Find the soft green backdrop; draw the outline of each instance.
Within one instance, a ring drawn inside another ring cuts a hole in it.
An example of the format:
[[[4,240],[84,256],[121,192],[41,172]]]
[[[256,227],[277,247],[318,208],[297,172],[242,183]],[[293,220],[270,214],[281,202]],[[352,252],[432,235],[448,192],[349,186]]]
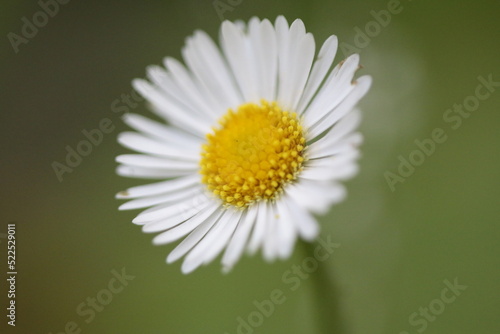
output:
[[[20,35],[23,15],[29,18],[41,8],[35,1],[3,1],[0,6],[1,50],[1,136],[2,168],[0,237],[9,221],[17,221],[18,309],[16,329],[6,326],[5,309],[7,301],[5,284],[0,284],[1,333],[60,333],[71,320],[85,333],[237,333],[238,317],[246,318],[257,309],[252,302],[268,299],[272,290],[281,289],[287,297],[254,333],[319,333],[312,278],[303,281],[295,292],[282,281],[282,274],[304,259],[304,252],[298,247],[289,261],[267,264],[258,256],[244,258],[229,275],[221,275],[218,261],[187,276],[180,274],[179,264],[167,265],[163,261],[173,246],[152,247],[151,238],[130,222],[137,212],[118,212],[114,193],[142,181],[116,177],[114,157],[127,151],[116,143],[116,135],[127,128],[111,110],[112,101],[131,91],[131,79],[144,76],[146,65],[159,64],[166,54],[179,58],[184,39],[196,29],[203,29],[215,38],[221,21],[211,1],[72,1],[59,7],[59,11],[16,55],[6,36],[10,31]],[[349,198],[321,219],[323,239],[328,236],[341,245],[325,263],[335,288],[336,309],[326,310],[339,325],[331,333],[375,334],[400,333],[500,333],[499,249],[500,171],[500,87],[454,131],[442,118],[445,111],[475,93],[478,75],[500,81],[500,3],[494,0],[468,1],[402,0],[399,13],[360,49],[363,74],[372,74],[375,85],[361,104],[365,116],[362,128],[365,138],[360,175],[348,183]],[[304,1],[221,0],[235,5],[223,17],[246,20],[255,15],[272,20],[281,13],[291,20],[301,17],[320,45],[330,34],[355,47],[357,31],[374,19],[370,12],[385,9],[391,1]],[[59,182],[51,166],[53,161],[64,162],[66,145],[74,146],[84,138],[80,131],[94,129],[105,116],[111,118],[115,128],[72,173]],[[443,128],[448,138],[392,193],[384,177],[385,171],[397,172],[400,154],[406,158],[417,148],[414,140],[429,138],[434,128]],[[107,287],[114,269],[136,277],[88,324],[77,312],[77,306]],[[408,318],[422,307],[438,307],[445,281],[456,279],[468,288],[425,326],[419,314],[411,324]],[[5,283],[5,239],[0,238],[0,278]],[[149,116],[145,104],[134,110]],[[341,51],[335,61],[344,57]]]

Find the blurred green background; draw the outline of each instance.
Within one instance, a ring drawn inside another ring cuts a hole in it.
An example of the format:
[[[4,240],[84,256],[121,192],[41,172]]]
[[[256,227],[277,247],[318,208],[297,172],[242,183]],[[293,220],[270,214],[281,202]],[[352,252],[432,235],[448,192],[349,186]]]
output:
[[[110,108],[114,100],[131,92],[131,79],[144,76],[146,65],[159,64],[166,55],[178,58],[186,36],[201,28],[216,38],[221,20],[211,1],[72,1],[59,7],[59,12],[15,53],[7,36],[10,32],[20,34],[24,16],[31,18],[41,7],[34,1],[4,1],[0,4],[2,40],[1,76],[2,196],[0,229],[0,279],[1,333],[62,333],[71,321],[84,333],[237,333],[238,317],[245,319],[257,309],[253,302],[269,299],[272,290],[281,289],[287,299],[253,332],[258,333],[320,333],[312,278],[307,278],[294,292],[282,280],[283,273],[302,262],[306,254],[298,246],[289,260],[268,265],[258,256],[243,258],[229,275],[222,275],[218,261],[187,276],[181,274],[179,263],[167,266],[163,261],[174,245],[159,247],[151,245],[151,237],[130,222],[137,212],[117,212],[116,192],[145,182],[116,176],[114,156],[128,152],[117,144],[116,135],[127,128]],[[270,18],[283,14],[290,20],[301,18],[319,46],[329,35],[336,34],[340,41],[358,48],[364,68],[359,74],[372,74],[375,85],[361,104],[364,113],[361,173],[347,184],[349,198],[320,219],[323,239],[328,236],[341,245],[325,263],[335,289],[334,308],[325,311],[339,324],[330,333],[500,333],[500,265],[499,261],[500,171],[500,86],[455,130],[442,118],[446,111],[475,93],[479,76],[500,82],[500,3],[494,0],[466,1],[402,0],[389,24],[362,41],[359,35],[374,18],[373,13],[386,9],[393,1],[304,1],[221,0],[232,8],[222,14],[226,19]],[[74,148],[84,137],[81,131],[95,129],[103,118],[110,118],[115,127],[81,164],[59,182],[51,166],[54,161],[64,162],[67,144]],[[448,139],[392,192],[383,174],[387,171],[397,173],[400,155],[407,159],[417,147],[414,141],[429,138],[433,129],[442,127]],[[17,327],[6,326],[6,223],[17,221]],[[122,271],[136,277],[93,317],[76,313],[80,304],[99,295],[104,298],[114,271]],[[442,289],[455,280],[468,287],[448,305],[440,302]],[[144,115],[151,115],[143,103],[133,110]],[[434,308],[427,318],[420,313],[422,308]],[[335,62],[345,58],[340,50]]]

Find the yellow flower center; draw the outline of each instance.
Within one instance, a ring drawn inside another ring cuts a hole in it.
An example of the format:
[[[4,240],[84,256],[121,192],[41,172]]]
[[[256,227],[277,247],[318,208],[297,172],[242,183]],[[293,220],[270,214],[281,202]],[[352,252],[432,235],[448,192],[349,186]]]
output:
[[[245,207],[260,200],[274,200],[282,191],[284,186],[295,179],[302,168],[304,157],[305,138],[302,128],[296,114],[282,110],[275,102],[270,103],[262,99],[261,104],[250,103],[239,106],[236,111],[230,110],[220,119],[220,128],[214,128],[214,132],[207,135],[207,142],[202,147],[201,159],[200,164],[203,183],[228,206]]]

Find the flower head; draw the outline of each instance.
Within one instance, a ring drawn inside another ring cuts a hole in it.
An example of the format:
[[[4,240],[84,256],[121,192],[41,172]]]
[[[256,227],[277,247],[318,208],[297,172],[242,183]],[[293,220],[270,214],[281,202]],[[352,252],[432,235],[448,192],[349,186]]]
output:
[[[251,19],[248,24],[223,22],[220,32],[220,48],[201,30],[188,38],[182,52],[185,65],[171,58],[164,59],[165,68],[154,66],[148,68],[148,81],[137,79],[133,82],[135,89],[149,101],[154,112],[167,123],[160,123],[136,114],[127,114],[123,120],[137,132],[123,132],[118,139],[122,145],[140,153],[117,156],[119,175],[163,180],[159,182],[131,188],[116,195],[120,199],[132,199],[121,206],[122,210],[146,208],[132,222],[143,225],[143,232],[162,232],[154,238],[154,244],[165,244],[184,238],[166,259],[169,263],[185,256],[181,271],[187,273],[211,261],[224,251],[222,262],[225,270],[231,269],[245,250],[252,254],[261,248],[265,260],[290,257],[297,237],[310,241],[317,237],[320,228],[311,213],[322,214],[345,197],[345,188],[339,182],[355,175],[357,171],[358,146],[363,136],[355,132],[360,120],[360,112],[353,108],[369,89],[372,79],[366,75],[354,80],[354,75],[359,66],[359,55],[352,55],[333,68],[332,64],[337,50],[337,38],[333,35],[325,41],[315,59],[315,42],[312,34],[307,33],[302,20],[296,20],[289,26],[285,18],[280,15],[274,25],[267,20]]]

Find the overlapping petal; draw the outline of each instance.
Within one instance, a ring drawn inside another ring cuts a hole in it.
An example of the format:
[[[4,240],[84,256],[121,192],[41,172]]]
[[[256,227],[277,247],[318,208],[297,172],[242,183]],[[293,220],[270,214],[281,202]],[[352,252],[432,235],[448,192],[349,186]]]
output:
[[[167,121],[168,125],[134,114],[125,115],[125,122],[136,131],[122,133],[117,140],[124,146],[140,154],[122,154],[115,159],[121,164],[116,173],[127,177],[158,178],[160,182],[133,187],[117,194],[117,198],[131,200],[121,206],[121,210],[146,209],[132,221],[143,226],[144,232],[161,232],[154,239],[154,244],[165,244],[184,238],[166,259],[169,264],[185,256],[181,269],[184,273],[188,273],[216,258],[221,252],[224,271],[230,271],[246,250],[250,255],[260,250],[267,261],[289,258],[298,237],[311,242],[317,237],[320,227],[312,213],[323,214],[334,204],[343,200],[346,195],[345,187],[339,182],[355,175],[358,170],[357,161],[362,137],[356,130],[362,117],[355,106],[371,87],[371,77],[363,76],[355,80],[354,76],[359,67],[359,55],[352,55],[333,68],[338,42],[336,36],[329,36],[315,56],[315,41],[299,18],[290,24],[280,15],[273,24],[267,19],[252,18],[248,23],[224,21],[221,27],[218,46],[205,32],[198,31],[188,38],[182,52],[184,64],[172,58],[165,58],[164,67],[150,66],[147,72],[148,80],[136,79],[133,83],[136,90],[146,98],[155,113]],[[206,136],[228,110],[249,102],[257,103],[262,100],[275,101],[282,109],[299,114],[308,141],[305,150],[306,161],[295,181],[285,185],[284,192],[273,201],[257,201],[243,210],[226,205],[206,189],[199,174],[200,150]]]

